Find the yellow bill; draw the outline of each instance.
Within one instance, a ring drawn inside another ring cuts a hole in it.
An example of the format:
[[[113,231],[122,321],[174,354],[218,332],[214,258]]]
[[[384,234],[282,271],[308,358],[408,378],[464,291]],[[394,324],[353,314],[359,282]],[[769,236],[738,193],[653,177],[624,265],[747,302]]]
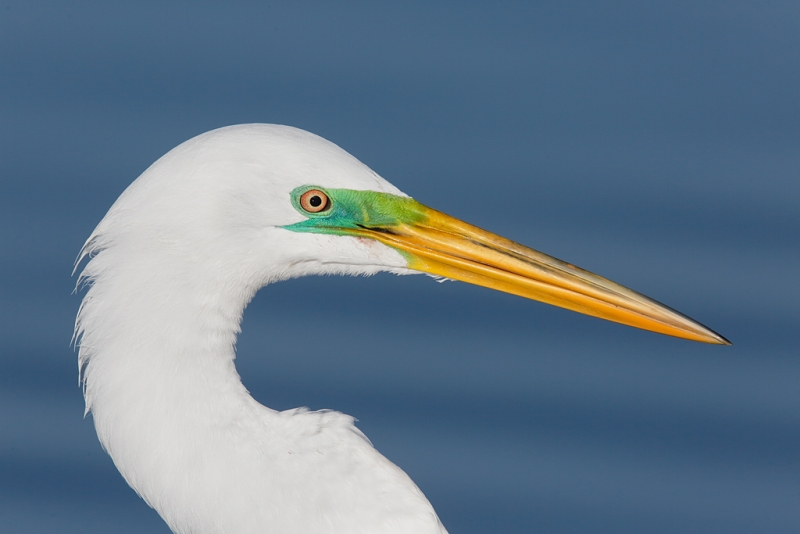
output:
[[[409,198],[380,193],[316,188],[311,190],[327,195],[325,209],[303,223],[286,228],[298,231],[313,231],[372,238],[403,253],[408,260],[408,268],[431,274],[478,285],[565,308],[611,321],[667,335],[706,343],[730,345],[728,340],[697,322],[645,296],[602,277],[429,208]],[[306,189],[297,194],[309,194]]]

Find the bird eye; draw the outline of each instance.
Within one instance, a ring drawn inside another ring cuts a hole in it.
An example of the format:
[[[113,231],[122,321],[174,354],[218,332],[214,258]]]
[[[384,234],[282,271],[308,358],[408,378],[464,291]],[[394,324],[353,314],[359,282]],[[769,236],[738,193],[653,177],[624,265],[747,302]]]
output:
[[[316,189],[312,189],[302,194],[300,198],[300,206],[306,211],[312,213],[318,213],[327,209],[330,203],[327,195],[323,192]]]

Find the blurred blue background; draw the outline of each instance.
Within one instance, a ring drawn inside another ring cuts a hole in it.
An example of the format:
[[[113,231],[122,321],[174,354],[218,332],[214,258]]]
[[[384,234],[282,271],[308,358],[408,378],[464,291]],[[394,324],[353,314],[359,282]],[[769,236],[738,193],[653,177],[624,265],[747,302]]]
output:
[[[658,336],[460,283],[437,284],[428,277],[308,278],[262,289],[245,314],[237,364],[244,381],[258,400],[274,408],[333,408],[356,416],[379,450],[409,473],[430,499],[450,533],[800,533],[800,356],[800,3],[763,1],[567,2],[368,3],[26,2],[0,2],[0,348],[0,531],[19,533],[167,533],[167,528],[124,482],[98,443],[77,384],[76,355],[68,344],[80,296],[73,295],[72,263],[85,239],[123,189],[164,152],[198,133],[235,122],[274,122],[302,127],[334,141],[415,198],[431,206],[607,276],[681,310],[733,340],[734,347],[714,347]],[[295,341],[313,332],[328,339],[325,355],[302,351]],[[304,305],[321,296],[341,312],[332,316]]]

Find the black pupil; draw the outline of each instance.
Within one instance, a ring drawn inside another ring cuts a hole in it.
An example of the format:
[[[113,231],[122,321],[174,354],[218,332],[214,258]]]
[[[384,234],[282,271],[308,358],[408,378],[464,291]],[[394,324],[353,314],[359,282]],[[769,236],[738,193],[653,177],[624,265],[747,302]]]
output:
[[[321,206],[322,202],[321,196],[315,195],[309,199],[309,204],[313,207],[317,207]]]

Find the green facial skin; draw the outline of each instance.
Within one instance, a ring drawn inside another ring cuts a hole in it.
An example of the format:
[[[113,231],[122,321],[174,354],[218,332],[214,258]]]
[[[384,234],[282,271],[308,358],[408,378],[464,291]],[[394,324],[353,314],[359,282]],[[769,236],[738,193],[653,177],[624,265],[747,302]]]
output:
[[[295,188],[291,193],[291,201],[296,210],[309,219],[282,227],[290,231],[340,235],[358,235],[360,230],[365,229],[376,231],[383,229],[389,230],[397,225],[419,223],[427,218],[426,212],[430,209],[411,198],[384,193],[343,189],[327,189],[311,185]],[[323,212],[309,213],[301,207],[300,198],[304,193],[313,189],[320,190],[329,197],[328,207]]]

